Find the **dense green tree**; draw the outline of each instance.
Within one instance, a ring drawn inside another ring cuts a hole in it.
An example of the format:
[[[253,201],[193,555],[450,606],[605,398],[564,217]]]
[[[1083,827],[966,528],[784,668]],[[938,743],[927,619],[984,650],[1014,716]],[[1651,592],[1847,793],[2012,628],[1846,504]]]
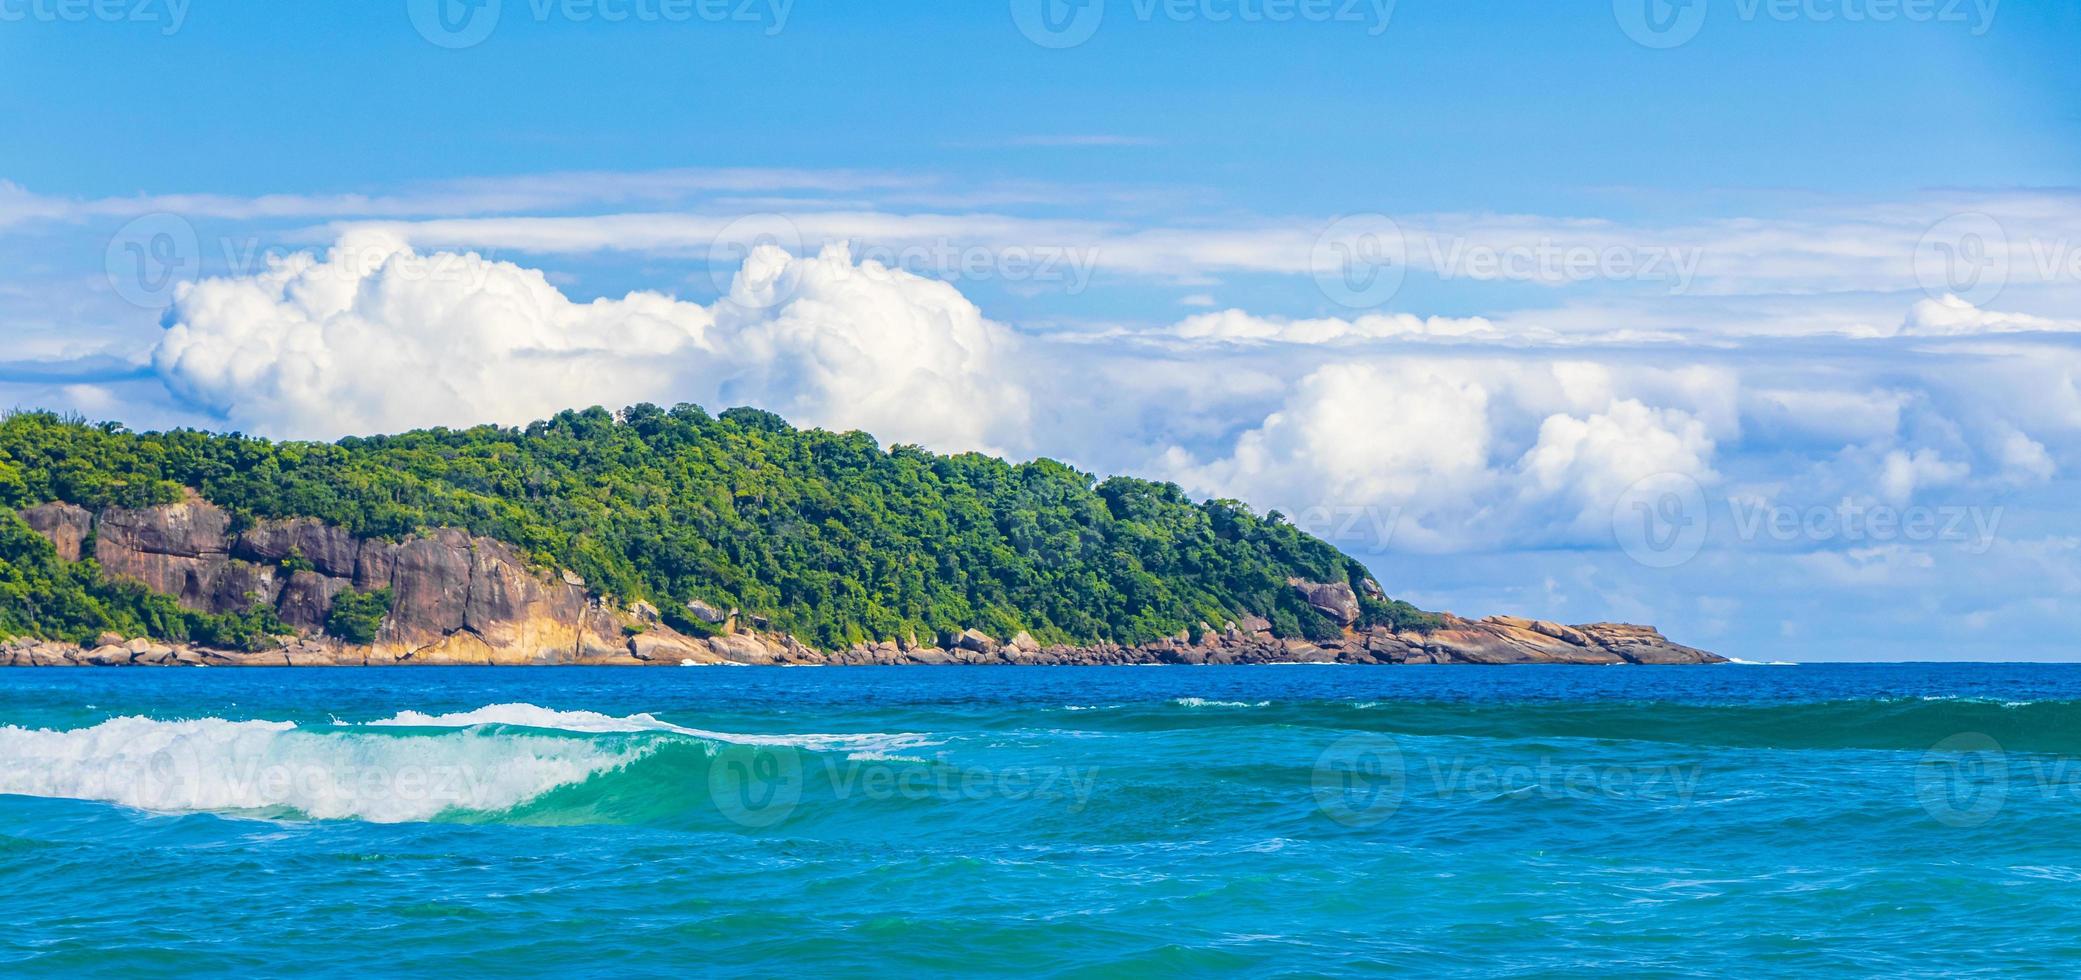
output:
[[[325,632],[351,643],[366,644],[374,642],[385,615],[389,612],[392,601],[391,591],[386,588],[365,592],[349,589],[341,592],[335,597],[325,624]]]
[[[575,570],[602,592],[675,610],[692,598],[767,618],[773,626],[827,647],[866,640],[943,635],[974,626],[1001,637],[1025,629],[1046,642],[1141,642],[1254,613],[1268,617],[1281,635],[1323,637],[1337,628],[1286,587],[1289,577],[1361,584],[1365,571],[1356,561],[1274,515],[1258,516],[1236,501],[1193,502],[1176,485],[1119,477],[1102,481],[1051,459],[1015,464],[977,454],[941,455],[901,444],[885,451],[864,433],[795,429],[773,413],[740,407],[712,416],[698,407],[638,405],[617,414],[595,407],[516,428],[432,429],[319,444],[180,430],[149,434],[31,411],[0,419],[0,500],[12,506],[60,499],[90,507],[148,505],[176,500],[185,486],[230,511],[241,526],[257,518],[316,517],[365,535],[397,538],[430,527],[452,526],[511,542],[541,563]],[[1422,629],[1436,620],[1404,603],[1365,597],[1364,622]],[[0,540],[0,563],[37,560],[28,541]]]

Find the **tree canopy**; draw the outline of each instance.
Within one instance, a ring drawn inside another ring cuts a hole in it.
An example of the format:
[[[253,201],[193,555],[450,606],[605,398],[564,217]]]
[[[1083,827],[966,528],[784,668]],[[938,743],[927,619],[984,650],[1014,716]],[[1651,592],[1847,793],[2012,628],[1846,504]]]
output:
[[[711,415],[699,407],[640,405],[615,413],[599,408],[567,412],[522,428],[430,429],[330,443],[286,442],[184,429],[152,434],[30,411],[0,419],[0,503],[10,510],[57,499],[93,508],[146,506],[179,500],[183,486],[231,512],[240,527],[259,518],[314,517],[366,536],[397,538],[444,525],[511,542],[543,565],[574,570],[602,593],[678,611],[690,598],[764,617],[776,628],[823,647],[976,628],[1003,638],[1025,629],[1044,642],[1142,642],[1258,614],[1281,636],[1327,637],[1339,628],[1294,593],[1287,579],[1350,583],[1360,594],[1364,623],[1423,629],[1435,620],[1408,604],[1366,596],[1361,564],[1275,515],[1261,516],[1232,499],[1195,502],[1174,484],[1119,477],[1102,479],[1048,459],[1016,464],[980,454],[942,455],[904,444],[884,450],[866,433],[796,429],[773,413],[743,407]],[[0,584],[24,578],[20,568],[52,561],[10,525],[0,529]],[[24,631],[21,594],[59,587],[44,577],[0,595],[0,632]]]

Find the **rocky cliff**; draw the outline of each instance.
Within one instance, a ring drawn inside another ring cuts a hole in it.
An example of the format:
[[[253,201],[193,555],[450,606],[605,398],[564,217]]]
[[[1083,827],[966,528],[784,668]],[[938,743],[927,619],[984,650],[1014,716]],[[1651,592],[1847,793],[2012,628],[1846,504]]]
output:
[[[788,636],[739,628],[736,615],[689,602],[690,617],[716,626],[720,635],[698,638],[672,630],[646,602],[622,606],[590,593],[574,574],[531,568],[508,544],[446,528],[396,542],[362,538],[313,520],[263,521],[235,532],[227,512],[192,495],[180,504],[137,510],[111,508],[96,513],[62,502],[30,508],[22,516],[68,560],[94,557],[108,574],[133,579],[198,611],[225,614],[269,605],[296,632],[275,649],[255,653],[213,650],[105,635],[91,647],[31,640],[0,642],[0,665],[41,666],[156,664],[226,665],[555,664],[1202,664],[1289,662],[1396,664],[1688,664],[1721,662],[1721,657],[1668,642],[1653,628],[1615,624],[1573,626],[1505,617],[1471,621],[1449,616],[1443,628],[1419,634],[1357,629],[1359,602],[1350,585],[1293,580],[1289,583],[1309,604],[1346,628],[1339,639],[1318,643],[1272,637],[1269,623],[1256,616],[1141,645],[1043,646],[1025,633],[1001,640],[973,630],[934,643],[888,642],[833,651],[814,650]],[[349,644],[321,633],[336,599],[345,590],[390,590],[393,600],[372,644]]]

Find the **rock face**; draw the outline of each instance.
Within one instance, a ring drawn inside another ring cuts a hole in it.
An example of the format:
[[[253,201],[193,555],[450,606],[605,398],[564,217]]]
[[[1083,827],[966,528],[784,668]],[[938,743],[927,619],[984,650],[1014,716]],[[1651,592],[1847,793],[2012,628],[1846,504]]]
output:
[[[85,540],[93,539],[92,555],[110,575],[131,578],[200,612],[227,613],[267,606],[301,635],[278,654],[199,653],[180,662],[281,663],[284,655],[303,663],[548,663],[635,662],[620,617],[601,608],[575,575],[554,575],[534,570],[505,543],[446,528],[401,542],[364,539],[314,520],[261,521],[234,534],[228,513],[194,496],[178,504],[136,510],[110,508],[96,515],[69,504],[45,504],[23,512],[30,526],[53,541],[62,557],[79,560]],[[349,589],[368,591],[388,588],[393,605],[371,647],[352,647],[320,635],[337,595]],[[103,650],[94,660],[140,663]],[[39,659],[63,656],[46,649]]]
[[[738,630],[736,615],[694,600],[686,604],[697,620],[721,627],[721,635],[693,638],[664,625],[656,608],[642,601],[620,609],[587,592],[578,575],[534,569],[508,544],[448,528],[396,542],[361,538],[313,520],[262,521],[234,533],[228,513],[192,495],[181,503],[139,510],[107,509],[98,514],[67,504],[46,504],[24,511],[26,521],[73,561],[87,548],[109,574],[132,578],[201,612],[222,613],[269,606],[299,634],[262,653],[222,651],[105,636],[90,646],[32,640],[0,641],[0,666],[220,665],[315,666],[418,664],[610,664],[643,665],[780,664],[880,665],[1011,664],[1034,665],[1320,663],[1393,664],[1692,664],[1724,662],[1722,657],[1669,642],[1651,627],[1602,623],[1574,627],[1508,616],[1470,621],[1449,615],[1441,628],[1421,633],[1353,629],[1361,616],[1357,594],[1348,583],[1288,582],[1303,599],[1346,628],[1338,639],[1317,643],[1273,637],[1268,620],[1247,615],[1226,626],[1135,645],[1046,646],[1024,631],[1003,640],[972,628],[942,639],[944,646],[921,646],[915,637],[819,652],[783,634]],[[333,603],[345,590],[390,589],[393,603],[372,644],[358,647],[321,634]]]
[[[1359,600],[1351,587],[1344,583],[1314,583],[1299,579],[1289,579],[1289,584],[1310,605],[1342,626],[1348,627],[1357,621],[1361,612]]]
[[[84,541],[93,530],[92,514],[84,508],[61,502],[55,502],[29,508],[21,514],[31,528],[52,541],[60,558],[69,561],[79,561]]]

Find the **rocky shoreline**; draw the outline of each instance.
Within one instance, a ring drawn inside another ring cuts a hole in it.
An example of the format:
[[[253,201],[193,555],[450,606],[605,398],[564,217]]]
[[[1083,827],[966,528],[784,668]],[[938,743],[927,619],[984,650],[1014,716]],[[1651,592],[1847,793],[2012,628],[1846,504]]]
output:
[[[831,651],[814,650],[785,635],[745,632],[701,639],[662,629],[633,636],[623,648],[550,659],[493,648],[463,656],[435,650],[397,656],[323,637],[288,637],[279,648],[254,653],[108,636],[91,645],[29,639],[0,641],[0,666],[39,667],[98,666],[230,666],[313,667],[469,665],[510,666],[885,666],[996,665],[1063,666],[1315,663],[1324,664],[1648,664],[1653,665],[1722,663],[1724,658],[1670,642],[1653,628],[1621,624],[1592,624],[1576,627],[1504,617],[1475,621],[1449,619],[1447,628],[1424,634],[1400,634],[1379,630],[1322,643],[1243,634],[1240,629],[1191,640],[1177,637],[1140,645],[1041,646],[1022,636],[1009,643],[967,641],[949,648],[885,643]]]
[[[590,592],[576,574],[533,569],[506,543],[447,528],[397,542],[361,538],[314,520],[261,521],[235,532],[229,513],[192,495],[185,502],[153,508],[89,510],[60,502],[28,508],[22,516],[68,560],[94,557],[108,574],[131,578],[200,612],[225,613],[269,605],[295,632],[264,652],[225,650],[106,635],[87,645],[32,639],[0,640],[0,666],[31,666],[792,665],[1104,665],[1314,663],[1386,664],[1696,664],[1725,662],[1723,657],[1670,642],[1651,627],[1604,623],[1574,626],[1508,617],[1468,620],[1448,615],[1441,627],[1423,633],[1357,628],[1357,596],[1346,583],[1289,582],[1310,604],[1344,627],[1341,637],[1320,642],[1272,637],[1268,622],[1255,616],[1139,645],[1046,646],[1024,633],[1000,640],[975,630],[921,644],[914,638],[825,651],[766,628],[763,621],[689,600],[685,619],[714,635],[694,636],[676,630],[647,602],[620,607]],[[354,645],[320,633],[340,592],[390,589],[393,601],[372,643]]]

